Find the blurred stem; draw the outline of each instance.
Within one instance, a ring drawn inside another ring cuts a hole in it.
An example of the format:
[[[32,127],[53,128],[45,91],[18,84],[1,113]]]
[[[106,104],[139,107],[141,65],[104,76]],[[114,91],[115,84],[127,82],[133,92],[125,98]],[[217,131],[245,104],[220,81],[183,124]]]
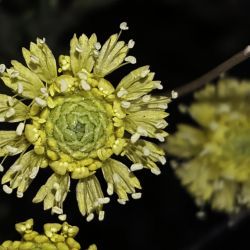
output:
[[[182,97],[196,90],[206,84],[210,82],[235,66],[244,61],[250,57],[250,45],[248,45],[245,49],[237,53],[227,60],[213,69],[207,73],[191,82],[184,85],[176,90],[178,92],[178,96]]]
[[[238,226],[245,220],[246,220],[248,216],[249,218],[250,212],[248,209],[230,217],[229,220],[224,221],[221,223],[217,225],[209,232],[202,237],[194,244],[190,246],[184,248],[183,250],[195,250],[212,249],[213,245],[213,241],[217,240],[220,236],[229,231],[236,228]]]

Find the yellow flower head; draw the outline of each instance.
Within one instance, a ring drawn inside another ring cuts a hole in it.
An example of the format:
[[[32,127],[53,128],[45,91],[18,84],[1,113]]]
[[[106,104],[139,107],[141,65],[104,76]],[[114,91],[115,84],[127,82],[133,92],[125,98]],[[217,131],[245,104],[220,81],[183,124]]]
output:
[[[4,65],[0,66],[3,82],[16,93],[13,97],[5,95],[0,95],[0,121],[19,123],[15,131],[0,131],[0,155],[4,157],[20,154],[16,161],[3,176],[2,181],[4,191],[10,193],[17,188],[17,196],[21,198],[40,169],[50,167],[53,173],[34,198],[33,203],[44,202],[44,209],[52,209],[52,213],[58,214],[60,219],[66,219],[63,210],[63,203],[70,189],[70,181],[74,179],[79,180],[75,191],[80,213],[87,216],[87,221],[93,220],[95,210],[101,221],[104,216],[103,205],[109,202],[109,198],[104,196],[96,174],[100,169],[107,184],[107,195],[117,194],[119,203],[124,204],[128,201],[128,193],[135,199],[141,198],[141,193],[136,190],[142,187],[132,171],[148,168],[154,174],[161,173],[155,162],[165,164],[164,151],[155,144],[144,139],[146,137],[155,138],[162,142],[168,134],[163,129],[168,125],[164,119],[168,115],[165,111],[170,100],[166,97],[154,97],[149,94],[152,90],[164,88],[160,82],[154,80],[154,73],[150,72],[148,65],[136,69],[120,80],[116,88],[106,79],[107,75],[124,65],[137,63],[133,56],[127,56],[128,52],[134,45],[134,41],[130,40],[127,44],[123,41],[119,41],[120,33],[109,37],[102,47],[94,33],[90,38],[83,34],[78,39],[75,34],[70,43],[70,54],[59,56],[59,70],[57,67],[55,58],[43,39],[37,39],[37,43],[31,43],[29,50],[23,48],[23,55],[28,68],[16,61],[11,62],[13,67],[6,70]],[[130,169],[116,158],[125,155],[133,163]],[[128,29],[127,24],[123,22],[120,27],[123,31]]]
[[[21,241],[10,241],[10,240],[3,242],[0,246],[0,250],[60,250],[77,250],[81,249],[80,244],[73,238],[78,234],[79,228],[75,226],[72,226],[65,222],[63,224],[55,223],[48,223],[44,225],[44,233],[40,234],[36,231],[33,230],[33,226],[34,222],[33,219],[26,220],[28,221],[17,223],[15,226],[16,230],[22,237]],[[87,250],[97,250],[96,245],[91,245]]]
[[[210,203],[213,209],[223,211],[229,213],[236,212],[243,207],[250,207],[250,102],[250,81],[244,81],[239,82],[235,79],[224,79],[219,81],[218,86],[209,85],[204,89],[195,94],[195,101],[187,110],[198,126],[185,125],[183,124],[179,125],[178,130],[175,135],[169,137],[167,151],[180,159],[179,163],[173,162],[176,169],[176,173],[183,185],[187,187],[190,192],[195,198],[198,204]]]

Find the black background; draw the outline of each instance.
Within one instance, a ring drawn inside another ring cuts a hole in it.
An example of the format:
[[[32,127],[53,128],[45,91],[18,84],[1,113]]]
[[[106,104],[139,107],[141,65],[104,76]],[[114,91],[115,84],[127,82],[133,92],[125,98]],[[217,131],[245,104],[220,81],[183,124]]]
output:
[[[84,33],[88,35],[95,31],[101,43],[110,35],[118,31],[120,22],[127,21],[130,29],[121,36],[126,40],[133,38],[137,43],[131,53],[137,57],[138,65],[150,64],[158,79],[162,80],[165,90],[171,90],[196,78],[242,49],[250,42],[250,2],[245,0],[156,0],[152,1],[140,0],[74,0],[70,1],[48,0],[33,1],[21,0],[1,0],[0,5],[0,63],[4,63],[9,66],[9,60],[14,59],[23,61],[21,57],[21,47],[28,47],[30,41],[34,41],[36,37],[44,37],[56,56],[68,53],[70,39],[74,33],[80,34]],[[185,250],[226,249],[238,250],[249,249],[250,218],[246,217],[231,228],[227,227],[228,216],[207,210],[206,220],[197,220],[196,215],[197,210],[191,198],[181,186],[175,177],[172,169],[166,164],[162,169],[161,176],[155,176],[146,171],[138,172],[143,188],[143,196],[141,200],[131,201],[125,206],[117,204],[114,196],[111,203],[106,206],[106,216],[104,222],[94,221],[87,223],[78,211],[73,186],[65,204],[65,210],[68,215],[68,223],[80,226],[80,231],[77,240],[85,247],[94,242],[98,245],[98,250]],[[44,211],[41,204],[32,204],[31,199],[49,175],[50,170],[41,171],[22,199],[16,198],[14,194],[10,195],[0,192],[0,242],[9,239],[17,239],[17,234],[14,229],[14,223],[33,217],[36,222],[36,228],[42,230],[42,223],[57,221],[57,218]],[[190,95],[171,104],[168,131],[173,132],[177,123],[186,119],[178,114],[176,106],[181,102],[188,102],[192,99]],[[250,78],[250,62],[245,62],[228,72],[232,75],[245,78]],[[111,79],[115,84],[125,74],[134,67],[129,66],[112,75]]]

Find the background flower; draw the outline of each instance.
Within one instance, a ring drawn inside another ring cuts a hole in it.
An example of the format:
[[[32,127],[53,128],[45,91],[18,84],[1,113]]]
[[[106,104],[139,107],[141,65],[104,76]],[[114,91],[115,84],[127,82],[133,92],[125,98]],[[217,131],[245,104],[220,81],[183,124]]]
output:
[[[202,90],[195,93],[195,102],[188,107],[187,111],[195,121],[197,125],[180,124],[177,131],[174,135],[170,136],[167,145],[167,151],[178,159],[178,162],[173,162],[177,176],[179,177],[182,183],[194,197],[198,205],[203,205],[210,202],[213,209],[224,211],[228,213],[238,212],[240,208],[250,207],[250,161],[249,157],[250,151],[250,110],[249,105],[250,89],[250,85],[249,81],[239,81],[229,78],[220,80],[216,86],[212,85],[208,85]]]

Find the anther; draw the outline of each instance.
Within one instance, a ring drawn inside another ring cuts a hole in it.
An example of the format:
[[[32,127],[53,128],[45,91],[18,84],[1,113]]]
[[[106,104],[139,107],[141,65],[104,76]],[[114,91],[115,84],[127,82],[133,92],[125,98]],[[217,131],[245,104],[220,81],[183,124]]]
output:
[[[12,107],[14,104],[14,99],[10,96],[8,96],[7,99],[8,105]]]
[[[100,211],[98,216],[98,220],[101,221],[105,220],[104,219],[105,213],[104,211]]]
[[[145,78],[150,72],[151,71],[147,69],[147,70],[142,71],[140,76],[143,78]]]
[[[125,59],[125,61],[131,63],[132,64],[136,64],[136,58],[133,56],[127,56]]]
[[[164,89],[163,88],[163,84],[162,86],[161,81],[154,81],[154,84],[155,88],[159,89],[160,90]]]
[[[3,74],[5,72],[6,68],[5,64],[0,64],[0,73]]]
[[[13,147],[13,146],[8,145],[7,144],[6,149],[11,155],[12,153],[12,155],[17,153],[18,152],[18,148]]]
[[[166,158],[163,156],[159,156],[158,158],[162,165],[166,164]]]
[[[122,199],[117,199],[117,202],[122,205],[125,205],[126,204],[126,200]]]
[[[63,214],[63,212],[62,208],[60,208],[56,206],[55,205],[52,209],[52,213],[58,214],[60,214],[58,215]]]
[[[35,179],[35,178],[37,175],[39,171],[39,167],[34,167],[32,170],[31,174],[29,176],[30,179]]]
[[[122,101],[121,104],[122,107],[126,109],[130,107],[131,105],[131,103],[127,101]]]
[[[143,165],[140,163],[135,163],[131,165],[130,170],[133,171],[137,171],[143,169]]]
[[[91,213],[87,216],[86,221],[88,222],[92,221],[94,218],[94,213]]]
[[[171,93],[171,95],[172,99],[176,99],[178,97],[178,93],[176,91],[172,90]]]
[[[117,93],[117,95],[119,98],[127,94],[129,92],[127,90],[122,87]]]
[[[150,101],[151,97],[151,95],[145,95],[142,97],[142,101],[145,102],[145,103]]]
[[[160,175],[161,173],[160,169],[156,168],[153,168],[149,171],[152,171],[150,172],[156,175]]]
[[[42,40],[41,38],[37,38],[37,43],[42,44],[43,44],[47,41],[46,40],[43,36]]]
[[[101,45],[98,41],[97,44],[96,42],[94,46],[96,50],[100,50],[101,49]]]
[[[21,123],[19,123],[16,129],[16,134],[20,136],[22,135],[25,125],[23,122]]]
[[[108,183],[107,191],[108,195],[112,195],[114,191],[114,188],[112,183]]]
[[[68,83],[64,80],[62,79],[60,82],[60,88],[61,92],[65,92],[66,91],[68,87]]]
[[[134,47],[135,43],[136,42],[132,39],[130,39],[128,43],[128,48],[131,49]]]
[[[10,186],[4,185],[3,186],[3,191],[8,194],[11,194],[13,190],[11,189],[13,188],[8,187]]]
[[[158,139],[160,142],[164,142],[165,140],[165,138],[160,134],[158,132],[155,136],[157,140]]]
[[[8,119],[9,118],[12,117],[15,113],[15,109],[13,108],[9,108],[11,109],[8,109],[5,115]]]
[[[2,164],[0,164],[0,172],[3,172],[4,170],[4,168]]]
[[[17,191],[16,195],[18,199],[19,198],[23,198],[23,194],[24,196],[23,192]]]
[[[132,195],[131,195],[133,199],[140,199],[142,195],[143,194],[139,192],[137,193],[132,193]]]
[[[122,22],[120,25],[120,29],[123,30],[127,30],[130,28],[127,26],[127,22]]]
[[[18,94],[22,94],[23,92],[23,84],[19,82],[18,82],[17,86],[17,90]]]
[[[86,90],[84,91],[88,91],[92,88],[91,87],[86,81],[87,80],[81,80],[81,83],[80,81],[82,89]]]
[[[102,205],[102,204],[106,204],[110,202],[110,198],[109,197],[105,197],[103,198],[98,198],[98,203]]]
[[[78,53],[82,53],[83,51],[82,46],[79,44],[77,44],[75,48],[75,49]]]
[[[31,62],[35,64],[39,64],[39,58],[34,55],[31,55],[30,58]]]
[[[65,221],[67,219],[67,215],[66,214],[62,214],[58,216],[58,219],[61,221]]]
[[[131,141],[132,143],[136,143],[139,139],[141,135],[138,133],[134,133],[131,137]]]
[[[39,97],[35,97],[35,101],[39,106],[43,107],[47,106],[47,102]]]
[[[146,146],[144,147],[143,148],[143,153],[145,156],[149,156],[151,152],[150,151]]]

